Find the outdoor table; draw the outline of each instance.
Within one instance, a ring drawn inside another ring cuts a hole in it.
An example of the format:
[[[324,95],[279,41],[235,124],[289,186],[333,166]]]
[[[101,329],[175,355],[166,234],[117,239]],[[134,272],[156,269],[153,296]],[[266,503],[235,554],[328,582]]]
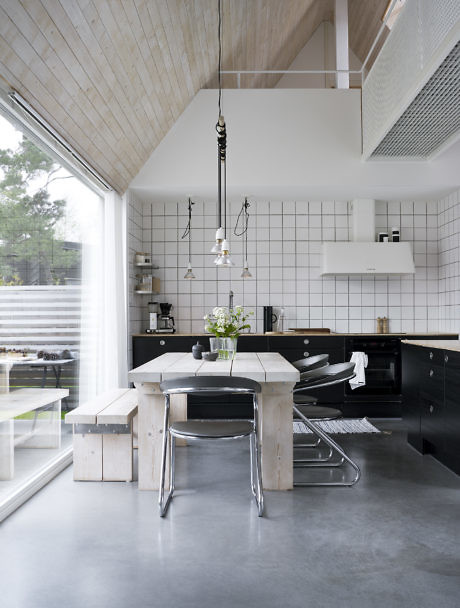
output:
[[[164,417],[164,397],[158,385],[164,380],[185,376],[204,375],[218,375],[239,376],[253,379],[261,384],[262,392],[259,398],[260,431],[263,487],[267,490],[288,490],[293,488],[293,457],[292,390],[300,378],[299,371],[277,352],[260,352],[236,353],[234,360],[218,360],[214,362],[194,359],[191,353],[174,352],[164,354],[129,372],[129,380],[133,382],[139,392],[138,421],[138,466],[139,490],[154,490],[159,488]],[[186,395],[176,395],[171,400],[171,420],[184,420],[187,416],[187,402]]]

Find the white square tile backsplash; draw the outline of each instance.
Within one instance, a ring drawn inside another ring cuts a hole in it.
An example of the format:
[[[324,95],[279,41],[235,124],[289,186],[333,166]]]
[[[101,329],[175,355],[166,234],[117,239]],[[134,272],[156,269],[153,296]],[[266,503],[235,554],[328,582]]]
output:
[[[252,203],[250,209],[249,251],[248,260],[253,279],[241,279],[243,256],[242,238],[232,234],[241,203],[232,204],[228,226],[232,256],[236,266],[231,269],[216,269],[213,264],[213,255],[208,252],[212,245],[215,229],[215,210],[213,205],[197,203],[193,208],[192,231],[192,266],[197,279],[193,281],[183,280],[187,262],[187,242],[180,239],[187,221],[187,203],[169,204],[141,204],[134,195],[129,195],[128,241],[130,261],[136,250],[151,252],[160,269],[157,273],[162,282],[162,293],[154,299],[173,303],[178,332],[203,331],[203,315],[216,305],[227,305],[229,289],[234,291],[236,302],[256,311],[252,330],[263,331],[263,305],[271,305],[276,309],[284,308],[286,317],[285,327],[324,326],[336,331],[374,331],[376,316],[389,316],[391,331],[418,331],[457,330],[460,306],[460,197],[458,192],[438,202],[376,201],[376,232],[399,226],[402,240],[411,241],[416,265],[416,275],[412,277],[320,277],[320,248],[322,240],[349,240],[351,230],[350,205],[345,201],[281,201]],[[133,296],[134,271],[130,263],[130,330],[136,332],[146,328],[148,296]]]

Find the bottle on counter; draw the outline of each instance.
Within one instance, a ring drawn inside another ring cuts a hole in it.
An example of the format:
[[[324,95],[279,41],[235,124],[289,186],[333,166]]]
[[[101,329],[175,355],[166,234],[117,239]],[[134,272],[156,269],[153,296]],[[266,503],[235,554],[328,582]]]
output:
[[[398,228],[394,227],[392,229],[392,241],[395,242],[400,242],[400,232]]]
[[[383,317],[382,322],[383,328],[383,332],[384,334],[388,334],[389,332],[389,320],[387,317]]]
[[[383,320],[381,317],[377,317],[377,333],[379,334],[383,333]]]
[[[388,242],[388,232],[379,232],[378,238],[379,236],[379,242]]]

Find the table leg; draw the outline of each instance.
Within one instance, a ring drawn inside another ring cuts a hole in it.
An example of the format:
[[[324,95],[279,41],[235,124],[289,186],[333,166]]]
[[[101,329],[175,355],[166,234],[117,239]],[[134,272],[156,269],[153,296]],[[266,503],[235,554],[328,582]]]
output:
[[[21,447],[26,448],[61,448],[61,400],[57,400],[48,406],[40,411],[38,417],[34,420],[33,427],[33,431],[30,436],[25,436],[24,440],[20,440]],[[45,417],[40,417],[40,413],[45,414]]]
[[[0,394],[9,392],[9,373],[11,366],[12,365],[8,363],[2,364],[0,362]]]
[[[60,381],[62,369],[62,366],[60,365],[54,365],[52,366],[56,381],[55,387],[58,388],[62,387],[61,386]]]
[[[9,480],[13,478],[14,472],[14,431],[13,420],[8,420],[0,422],[0,480]]]
[[[159,383],[135,383],[139,395],[138,416],[138,486],[140,490],[155,490],[159,489],[164,416],[164,397],[159,388]],[[171,420],[186,420],[186,398],[182,396],[175,396],[171,401]],[[169,479],[169,466],[168,470],[167,484]]]
[[[260,416],[262,459],[262,476],[264,490],[288,490],[293,488],[293,405],[292,391],[294,383],[263,383],[260,401]]]
[[[45,388],[47,377],[47,373],[48,367],[45,365],[43,368],[43,373],[41,385],[41,388]]]

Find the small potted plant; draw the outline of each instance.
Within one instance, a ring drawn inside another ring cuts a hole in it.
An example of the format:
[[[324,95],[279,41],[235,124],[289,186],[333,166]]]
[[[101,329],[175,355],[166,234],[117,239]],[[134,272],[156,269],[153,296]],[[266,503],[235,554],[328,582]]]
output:
[[[237,348],[237,339],[243,330],[250,329],[250,324],[246,321],[254,314],[252,310],[245,314],[242,306],[235,306],[232,310],[225,307],[215,307],[210,315],[204,315],[205,325],[205,331],[214,334],[215,338],[210,338],[210,350],[219,352],[218,359],[233,359]]]

